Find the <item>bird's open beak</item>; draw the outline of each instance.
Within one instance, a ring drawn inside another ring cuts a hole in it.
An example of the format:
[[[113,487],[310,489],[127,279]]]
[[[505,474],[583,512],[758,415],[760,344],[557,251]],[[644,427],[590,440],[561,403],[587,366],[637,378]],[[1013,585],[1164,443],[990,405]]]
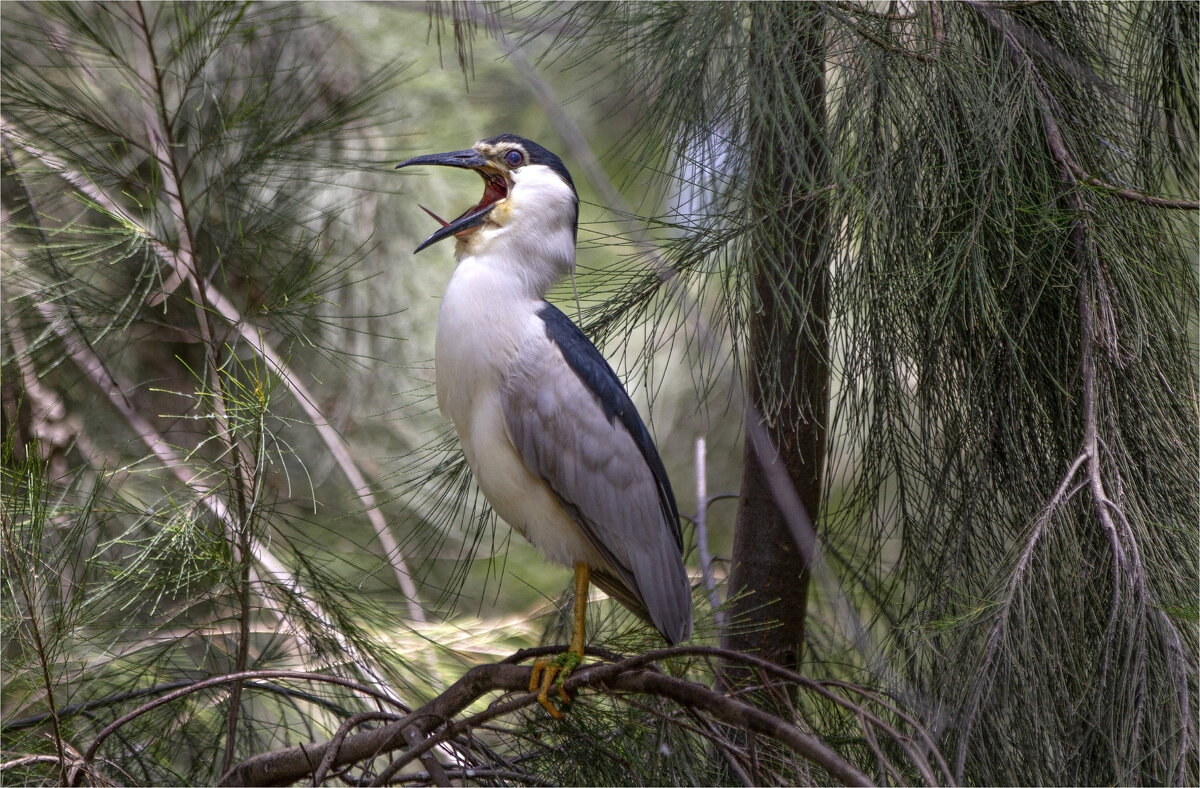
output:
[[[414,253],[450,236],[462,234],[481,226],[496,203],[508,196],[508,182],[504,175],[498,171],[477,151],[469,149],[460,151],[419,156],[400,163],[396,168],[420,165],[434,165],[473,169],[481,175],[485,184],[484,194],[479,203],[469,209],[457,218],[448,222],[422,206],[424,210],[443,226],[417,247]]]

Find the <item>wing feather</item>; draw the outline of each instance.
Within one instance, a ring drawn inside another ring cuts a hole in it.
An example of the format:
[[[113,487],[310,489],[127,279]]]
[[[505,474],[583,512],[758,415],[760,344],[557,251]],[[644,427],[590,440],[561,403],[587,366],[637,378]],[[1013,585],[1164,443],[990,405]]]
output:
[[[597,350],[568,318],[547,302],[538,314],[545,326],[545,335],[529,338],[503,385],[501,395],[506,424],[515,448],[531,471],[545,480],[591,542],[610,564],[607,568],[597,566],[597,584],[654,625],[672,643],[687,639],[692,624],[690,586],[681,558],[682,542],[676,503],[660,457],[642,421],[615,373]]]

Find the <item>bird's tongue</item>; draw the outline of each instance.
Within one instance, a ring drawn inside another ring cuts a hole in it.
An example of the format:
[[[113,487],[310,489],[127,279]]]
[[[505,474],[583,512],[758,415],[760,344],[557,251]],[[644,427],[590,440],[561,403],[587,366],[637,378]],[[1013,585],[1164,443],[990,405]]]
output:
[[[418,205],[423,211],[434,219],[443,227],[447,227],[450,223],[446,221],[439,216],[431,210],[426,207],[422,205]]]
[[[444,228],[456,226],[461,223],[466,225],[463,229],[454,233],[459,236],[476,228],[479,223],[471,220],[481,218],[498,201],[507,196],[507,186],[504,182],[489,178],[485,178],[485,187],[483,195],[479,203],[468,209],[453,221],[446,221],[434,212],[423,205],[418,206]]]
[[[425,206],[419,206],[442,227],[432,235],[414,251],[417,252],[450,235],[461,237],[484,225],[487,215],[498,201],[508,196],[508,185],[502,176],[492,176],[482,173],[484,179],[485,187],[481,200],[454,220],[446,221]]]

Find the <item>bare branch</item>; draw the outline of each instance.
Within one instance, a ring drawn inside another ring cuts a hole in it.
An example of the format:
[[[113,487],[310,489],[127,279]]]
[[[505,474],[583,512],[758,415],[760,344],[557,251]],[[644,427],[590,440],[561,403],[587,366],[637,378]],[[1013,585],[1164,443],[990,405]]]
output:
[[[1079,180],[1126,200],[1160,208],[1184,210],[1200,210],[1200,201],[1181,199],[1165,198],[1147,194],[1130,188],[1118,186],[1104,181],[1088,173],[1083,169],[1072,159],[1068,157],[1067,163],[1075,177]]]
[[[43,764],[55,766],[59,766],[61,761],[59,756],[43,755],[24,755],[0,763],[0,772],[13,768],[37,764]]]
[[[709,546],[709,537],[707,525],[707,511],[711,502],[707,489],[706,448],[706,440],[704,436],[698,436],[695,442],[696,495],[697,505],[695,520],[696,539],[702,579],[712,608],[717,629],[724,629],[724,615],[720,608],[720,599],[712,569],[713,560]]]
[[[914,727],[922,749],[938,753],[932,738],[910,717],[871,693],[844,683],[821,683],[753,656],[713,647],[683,646],[658,650],[616,661],[584,666],[571,673],[564,685],[569,694],[589,690],[614,695],[636,693],[670,700],[694,714],[705,715],[718,723],[773,739],[844,784],[869,785],[871,780],[816,737],[805,733],[791,723],[729,695],[718,693],[707,686],[665,674],[651,663],[664,659],[692,656],[738,661],[791,681],[853,712],[858,718],[868,741],[873,740],[889,774],[902,775],[872,731],[880,732],[897,744],[929,785],[938,781],[910,736],[895,729],[865,706],[857,705],[830,691],[830,686],[861,695]],[[401,768],[455,736],[479,728],[488,721],[533,705],[537,696],[528,690],[529,669],[510,663],[531,655],[524,651],[500,663],[477,666],[430,703],[380,728],[344,735],[360,718],[346,723],[330,741],[264,753],[242,762],[222,778],[222,784],[277,785],[329,774],[329,770],[372,759],[390,751],[401,751],[384,771],[375,776],[373,784],[390,783]],[[482,711],[455,721],[454,717],[483,696],[496,691],[512,694]],[[939,767],[949,777],[945,762],[937,755]]]

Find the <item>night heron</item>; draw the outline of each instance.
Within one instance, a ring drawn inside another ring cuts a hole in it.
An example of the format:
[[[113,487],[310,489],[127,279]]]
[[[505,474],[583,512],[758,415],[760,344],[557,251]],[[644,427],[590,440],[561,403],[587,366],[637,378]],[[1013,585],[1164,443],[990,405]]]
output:
[[[566,655],[535,663],[530,688],[553,715],[561,716],[546,694],[556,676],[564,676],[583,658],[588,584],[593,582],[655,628],[672,645],[690,637],[692,623],[690,585],[684,566],[678,510],[667,474],[650,435],[616,374],[579,328],[544,297],[550,286],[574,270],[579,201],[570,175],[558,157],[538,144],[509,133],[481,141],[468,150],[419,156],[397,166],[436,165],[476,170],[485,183],[480,202],[449,223],[423,208],[443,226],[414,251],[455,236],[457,265],[441,305],[436,335],[436,389],[440,410],[454,425],[475,480],[496,513],[554,561],[574,568],[575,584],[571,643]]]

